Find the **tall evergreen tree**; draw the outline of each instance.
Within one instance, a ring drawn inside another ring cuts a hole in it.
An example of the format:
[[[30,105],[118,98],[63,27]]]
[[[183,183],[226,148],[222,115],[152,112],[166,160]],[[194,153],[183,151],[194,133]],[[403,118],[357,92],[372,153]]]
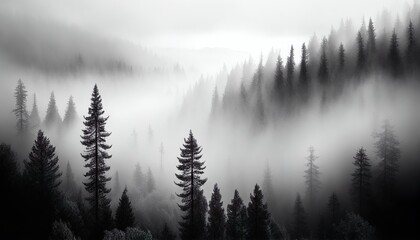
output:
[[[345,65],[345,51],[344,47],[342,43],[340,43],[338,54],[339,66],[339,70],[341,73],[344,69]]]
[[[359,74],[363,71],[365,67],[366,57],[364,42],[364,39],[361,32],[359,30],[357,37],[358,54],[357,57],[357,69]]]
[[[263,82],[262,84],[263,79],[263,75],[264,69],[262,63],[262,56],[257,70],[257,71],[254,76],[254,81],[256,85],[256,104],[255,109],[256,115],[256,119],[259,124],[262,125],[265,123],[265,114],[263,100],[262,94],[263,96],[262,88]]]
[[[44,125],[49,129],[54,129],[58,128],[61,124],[62,120],[59,114],[58,109],[56,105],[56,102],[54,92],[52,92],[50,96],[50,100],[49,101],[46,115],[44,121]]]
[[[272,177],[270,167],[267,162],[264,173],[263,184],[262,186],[266,196],[267,202],[270,205],[268,206],[274,207],[271,205],[273,205],[275,201],[274,198],[274,189],[272,181]]]
[[[155,190],[156,186],[155,188],[155,183],[152,172],[150,167],[148,168],[147,181],[147,192],[150,193]]]
[[[394,189],[396,182],[396,175],[398,171],[398,162],[400,157],[400,153],[399,142],[396,137],[394,131],[393,126],[388,122],[390,121],[385,121],[382,127],[383,131],[375,134],[375,138],[377,139],[375,143],[376,150],[376,154],[380,161],[379,165],[380,173],[379,177],[380,187],[382,191],[382,196],[384,201],[389,201]]]
[[[41,122],[41,120],[39,114],[36,97],[36,94],[34,94],[33,101],[33,106],[31,112],[29,116],[29,128],[32,130],[39,129]]]
[[[270,214],[266,203],[263,203],[263,194],[258,184],[256,184],[253,193],[254,195],[250,194],[250,201],[248,205],[247,211],[248,215],[248,239],[257,239],[262,240],[269,239],[269,234]]]
[[[217,90],[217,86],[215,86],[213,93],[212,100],[211,113],[210,113],[212,117],[215,117],[217,114],[219,110],[219,95]]]
[[[294,207],[294,213],[293,228],[292,235],[294,239],[304,239],[307,237],[308,233],[308,228],[307,224],[306,215],[301,199],[300,194],[297,194]]]
[[[84,176],[88,178],[88,181],[83,183],[86,190],[90,195],[87,199],[90,205],[94,218],[94,224],[95,228],[93,238],[100,239],[102,236],[103,229],[109,229],[112,225],[110,204],[110,200],[106,196],[111,190],[105,186],[112,178],[106,176],[106,172],[110,170],[105,161],[106,160],[111,158],[107,151],[112,147],[106,143],[106,138],[111,134],[105,130],[106,123],[109,117],[103,117],[104,112],[101,97],[97,85],[95,84],[91,98],[91,103],[88,109],[88,116],[84,116],[84,121],[85,129],[83,129],[82,141],[81,142],[86,148],[82,156],[86,162],[85,167],[89,169]]]
[[[26,131],[28,127],[28,118],[29,116],[27,112],[27,91],[25,86],[21,80],[22,79],[19,79],[16,86],[14,95],[16,100],[15,107],[13,110],[13,112],[17,118],[17,122],[16,126],[19,134],[24,134]]]
[[[131,204],[131,203],[127,194],[127,187],[125,187],[122,194],[120,200],[119,198],[119,203],[118,207],[116,211],[115,221],[116,225],[117,228],[123,231],[128,227],[133,227],[134,225],[135,219]]]
[[[134,183],[137,189],[139,189],[140,192],[142,192],[144,184],[144,177],[143,173],[141,169],[140,163],[137,163],[135,167],[134,174]]]
[[[328,205],[328,207],[330,214],[331,223],[334,224],[338,224],[338,222],[340,219],[340,204],[336,193],[333,192],[329,198]]]
[[[397,76],[401,73],[401,62],[399,50],[399,45],[397,36],[394,29],[391,39],[390,46],[390,47],[388,55],[389,62],[391,71],[392,71],[392,75],[396,77]]]
[[[321,85],[325,86],[327,85],[329,76],[328,69],[327,51],[327,40],[324,36],[324,38],[321,45],[321,52],[320,63],[318,73],[319,80]]]
[[[65,177],[64,182],[64,191],[67,195],[71,197],[75,197],[77,193],[77,188],[76,183],[74,178],[74,174],[71,167],[70,162],[68,161],[66,169]]]
[[[274,82],[274,98],[280,102],[283,100],[282,97],[284,93],[284,80],[283,67],[283,63],[282,59],[279,54],[277,59],[275,71]]]
[[[367,51],[369,55],[371,55],[375,54],[376,48],[376,37],[375,30],[372,19],[370,17],[368,25],[368,32],[367,47]]]
[[[223,202],[221,201],[221,197],[220,190],[217,185],[215,183],[209,206],[208,229],[208,237],[215,240],[220,239],[218,240],[224,239],[225,233],[225,224],[226,218],[224,213]]]
[[[370,169],[371,165],[368,157],[364,148],[360,148],[356,154],[354,158],[353,164],[356,168],[352,174],[352,184],[351,193],[354,199],[354,202],[360,215],[363,215],[370,193],[370,183],[371,173]]]
[[[300,84],[303,87],[307,87],[308,83],[308,56],[306,47],[305,43],[302,44],[301,53],[300,72],[299,76]]]
[[[73,100],[73,96],[71,96],[68,101],[67,106],[67,108],[64,117],[63,124],[68,127],[73,126],[75,123],[77,119],[77,114],[74,101]]]
[[[235,190],[233,199],[232,199],[230,204],[227,205],[227,212],[226,233],[227,239],[232,240],[245,240],[247,233],[247,215],[246,208],[243,203],[242,199],[241,199],[237,190]]]
[[[290,53],[287,59],[286,66],[286,78],[287,92],[288,96],[292,96],[293,94],[293,87],[294,83],[293,83],[295,67],[294,54],[294,49],[292,44],[290,51]]]
[[[308,161],[306,165],[308,167],[305,171],[306,194],[310,209],[309,209],[311,214],[312,210],[316,200],[316,195],[319,190],[320,186],[319,173],[320,175],[319,168],[315,163],[315,160],[319,157],[315,155],[315,151],[313,146],[309,146],[309,155],[307,158]]]
[[[203,192],[200,188],[206,183],[207,179],[200,176],[204,173],[205,166],[204,165],[205,162],[200,160],[202,156],[202,147],[197,144],[197,141],[194,137],[192,131],[190,131],[188,139],[184,139],[183,148],[180,149],[181,153],[178,159],[180,164],[176,167],[181,173],[175,175],[181,181],[174,184],[182,188],[183,192],[176,195],[182,199],[182,204],[178,204],[181,210],[184,214],[180,223],[181,239],[202,239],[205,226],[205,215],[206,211],[202,211],[207,208],[204,204],[205,199],[203,195]]]
[[[407,64],[410,69],[411,70],[415,60],[416,54],[416,45],[414,29],[412,21],[410,20],[407,33],[407,51],[406,49]]]

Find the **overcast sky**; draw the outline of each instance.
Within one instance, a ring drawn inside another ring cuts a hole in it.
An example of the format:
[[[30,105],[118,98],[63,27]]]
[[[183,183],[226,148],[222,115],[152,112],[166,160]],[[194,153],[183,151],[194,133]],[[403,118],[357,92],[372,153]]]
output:
[[[315,32],[321,35],[328,33],[331,27],[339,24],[341,19],[349,17],[353,19],[357,25],[361,22],[362,17],[375,17],[378,11],[387,7],[394,15],[411,5],[413,0],[402,1],[392,0],[353,0],[349,1],[337,0],[257,0],[162,0],[74,0],[70,1],[56,0],[47,1],[17,0],[2,0],[0,4],[1,10],[20,16],[28,16],[56,21],[86,29],[94,33],[103,34],[131,41],[147,47],[192,48],[217,47],[246,51],[264,51],[273,47],[278,48],[306,40]]]

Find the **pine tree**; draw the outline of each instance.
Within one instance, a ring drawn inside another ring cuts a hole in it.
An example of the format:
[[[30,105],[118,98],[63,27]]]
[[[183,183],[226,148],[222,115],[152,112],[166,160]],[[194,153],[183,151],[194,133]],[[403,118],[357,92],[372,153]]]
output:
[[[230,204],[227,205],[227,214],[226,231],[226,235],[229,240],[245,240],[247,233],[247,215],[246,208],[243,203],[242,199],[241,199],[237,190],[235,190],[233,199],[232,199]]]
[[[300,195],[298,194],[295,201],[294,210],[293,230],[292,235],[294,239],[304,239],[307,237],[308,233],[308,228],[307,224],[306,215],[301,199]]]
[[[64,118],[63,123],[65,126],[69,127],[74,125],[77,119],[77,115],[74,100],[73,102],[73,97],[72,95],[69,99],[67,106],[67,107]]]
[[[262,94],[263,95],[262,91],[262,87],[263,83],[262,84],[263,79],[263,75],[264,69],[262,63],[262,56],[257,70],[257,71],[254,76],[254,81],[256,84],[256,107],[255,105],[256,111],[256,118],[257,122],[261,125],[264,125],[265,121],[265,116],[264,107]]]
[[[23,134],[27,131],[28,125],[28,120],[27,105],[26,107],[27,101],[27,91],[25,86],[21,80],[22,79],[19,79],[16,86],[14,95],[16,99],[15,109],[14,107],[13,112],[14,113],[17,119],[17,125],[16,123],[17,130],[19,134]]]
[[[81,142],[87,149],[81,154],[86,163],[85,166],[88,170],[84,176],[88,178],[88,181],[83,183],[87,191],[90,195],[87,199],[90,205],[94,218],[94,224],[95,228],[94,233],[94,238],[100,239],[104,228],[105,229],[109,229],[112,223],[110,205],[110,200],[106,195],[111,191],[106,187],[106,183],[110,181],[111,177],[106,177],[106,172],[109,171],[110,167],[106,165],[105,160],[112,158],[106,151],[112,147],[106,143],[106,138],[111,135],[105,129],[106,122],[109,117],[103,117],[104,112],[102,104],[102,100],[97,86],[95,83],[91,99],[91,103],[88,112],[88,116],[84,116],[84,120],[85,129],[83,129],[82,141]]]
[[[407,60],[407,64],[411,70],[412,67],[415,60],[416,52],[416,45],[414,29],[412,21],[410,20],[407,33],[407,48],[406,52]]]
[[[160,240],[175,240],[176,238],[175,236],[169,228],[166,222],[164,225],[163,231],[162,229]]]
[[[394,77],[398,76],[401,72],[401,62],[399,50],[399,45],[397,36],[394,29],[391,39],[391,40],[389,52],[388,57],[392,74]]]
[[[34,94],[33,100],[34,98],[33,105],[31,112],[29,116],[29,126],[30,130],[32,130],[39,129],[41,122],[41,120],[39,114],[36,98],[36,94]]]
[[[307,87],[308,83],[308,65],[307,67],[308,61],[308,56],[306,47],[305,43],[302,44],[301,53],[300,72],[299,78],[300,82],[300,85],[303,87]]]
[[[341,43],[339,47],[338,55],[339,65],[339,70],[341,73],[344,69],[345,65],[345,50],[343,44]]]
[[[277,59],[275,71],[274,82],[274,96],[276,100],[280,102],[283,100],[282,97],[284,93],[283,91],[284,89],[284,83],[283,64],[282,59],[279,54]]]
[[[353,164],[355,166],[355,170],[352,174],[352,186],[351,193],[354,199],[354,203],[356,204],[359,214],[363,216],[366,203],[370,194],[370,181],[371,175],[370,168],[371,166],[370,161],[366,154],[365,148],[360,148],[356,154]]]
[[[44,121],[44,125],[49,129],[54,129],[58,128],[61,124],[62,121],[57,108],[56,103],[54,92],[52,92],[50,98],[48,105],[47,112]]]
[[[180,164],[176,168],[182,173],[174,175],[181,181],[174,184],[182,188],[183,192],[176,195],[182,199],[182,204],[178,204],[181,210],[184,214],[180,223],[181,239],[200,239],[203,237],[203,233],[205,229],[205,215],[206,211],[202,211],[208,207],[204,203],[206,201],[203,195],[203,192],[200,188],[205,184],[207,180],[206,178],[202,179],[201,176],[204,172],[205,167],[204,162],[200,160],[202,156],[201,152],[203,148],[197,144],[197,141],[194,137],[192,131],[190,131],[188,139],[184,139],[183,148],[180,149],[181,153],[178,159]]]
[[[316,199],[316,195],[319,190],[320,186],[319,176],[320,172],[319,171],[319,167],[315,164],[315,160],[319,157],[315,155],[315,151],[313,146],[309,146],[309,155],[307,158],[308,161],[306,165],[308,167],[305,171],[305,181],[307,188],[306,187],[306,192],[307,200],[309,201],[310,213],[312,213],[313,207],[315,203]]]
[[[74,174],[71,167],[70,162],[68,161],[65,175],[64,186],[64,191],[68,196],[72,197],[76,196],[77,190],[76,182],[75,182],[74,178]]]
[[[134,183],[136,187],[137,188],[138,188],[141,193],[143,191],[144,181],[144,176],[141,169],[140,163],[137,163],[135,167],[134,176]]]
[[[265,193],[267,201],[270,207],[273,207],[275,201],[274,196],[274,188],[273,186],[271,172],[270,167],[267,162],[267,164],[265,168],[263,182],[263,189]]]
[[[257,183],[254,189],[254,195],[250,194],[250,202],[247,209],[248,217],[248,239],[258,239],[262,240],[269,239],[269,234],[270,214],[266,203],[263,203],[263,193]]]
[[[290,53],[287,59],[286,66],[286,78],[287,92],[288,96],[292,96],[293,94],[293,83],[295,66],[294,55],[294,49],[292,44],[290,51]]]
[[[115,221],[116,225],[117,228],[123,231],[128,227],[133,227],[134,225],[135,219],[131,204],[131,203],[127,194],[127,187],[125,187],[122,194],[120,200],[119,198],[119,203],[118,207],[116,211]]]
[[[224,213],[223,202],[221,201],[221,197],[220,190],[217,185],[215,183],[209,206],[208,229],[208,237],[215,240],[220,239],[218,240],[224,239],[225,229],[225,222],[226,218]]]
[[[324,36],[323,42],[322,40],[321,51],[320,64],[319,68],[318,73],[319,80],[321,85],[326,86],[328,82],[329,75],[328,71],[328,67],[327,52],[326,54],[327,48],[327,40]]]
[[[363,71],[365,67],[366,57],[365,53],[364,40],[361,32],[359,30],[357,37],[358,52],[357,59],[357,68],[359,72],[359,74]]]
[[[375,143],[376,150],[376,154],[380,161],[379,166],[380,170],[379,181],[381,186],[383,200],[388,202],[394,189],[396,181],[396,175],[398,171],[398,163],[400,156],[399,142],[396,138],[393,127],[389,122],[390,121],[386,121],[382,127],[383,131],[374,135],[377,140]]]
[[[371,55],[375,54],[376,50],[376,37],[375,30],[372,19],[370,17],[368,25],[368,32],[367,47],[367,51],[369,55]]]
[[[337,196],[336,193],[333,192],[329,198],[328,204],[328,208],[330,213],[331,223],[333,224],[337,224],[340,219],[340,204]]]
[[[152,172],[150,167],[148,168],[147,181],[147,192],[150,193],[155,190],[155,183]]]

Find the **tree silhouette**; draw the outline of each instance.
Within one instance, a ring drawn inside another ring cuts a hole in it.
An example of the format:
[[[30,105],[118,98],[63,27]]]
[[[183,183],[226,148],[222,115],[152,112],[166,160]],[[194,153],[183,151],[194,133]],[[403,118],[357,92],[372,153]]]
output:
[[[217,185],[215,183],[209,206],[208,229],[208,237],[215,240],[219,239],[224,239],[225,231],[225,222],[226,218],[224,213],[223,202],[221,201],[221,197],[220,190]]]
[[[320,172],[319,171],[319,167],[315,164],[315,160],[319,157],[315,155],[315,151],[313,146],[310,146],[308,152],[309,150],[309,155],[307,158],[308,162],[306,163],[307,168],[305,172],[306,196],[309,204],[310,209],[310,213],[312,213],[313,207],[315,203],[316,199],[316,195],[319,190],[320,186],[319,176]]]
[[[115,221],[116,225],[117,228],[124,231],[128,227],[133,227],[134,225],[135,219],[133,211],[131,205],[131,203],[127,194],[127,187],[125,187],[122,194],[120,200],[119,198],[119,203],[118,207],[116,211]]]
[[[247,215],[246,208],[243,203],[242,199],[241,199],[237,190],[235,190],[233,199],[232,199],[230,204],[227,205],[227,212],[226,231],[226,235],[228,239],[233,240],[245,240],[247,233]]]
[[[49,101],[46,115],[44,121],[44,125],[45,125],[47,129],[53,129],[55,130],[61,125],[62,121],[61,117],[60,117],[56,103],[54,92],[52,92],[50,96],[50,100]]]
[[[112,224],[110,202],[106,195],[110,192],[110,189],[106,187],[106,183],[112,179],[106,176],[106,172],[110,170],[110,167],[106,165],[105,159],[106,160],[111,158],[107,151],[112,147],[106,143],[106,138],[111,134],[105,130],[106,123],[109,117],[103,117],[104,112],[102,104],[102,100],[97,85],[95,84],[91,98],[91,103],[88,112],[88,116],[84,116],[84,121],[85,129],[83,129],[82,142],[81,140],[82,145],[86,147],[85,151],[81,155],[84,159],[86,163],[85,166],[88,170],[84,176],[88,178],[88,182],[83,182],[86,190],[90,195],[87,199],[90,205],[94,218],[94,222],[95,230],[93,234],[95,239],[99,239],[102,238],[102,230],[110,228]]]
[[[175,236],[169,228],[166,222],[164,225],[163,231],[162,229],[160,240],[175,240],[176,238]]]
[[[306,214],[299,194],[298,193],[295,201],[294,210],[293,230],[292,234],[294,239],[304,239],[307,237],[308,233],[308,229],[306,217]]]
[[[67,195],[67,196],[74,197],[75,197],[77,192],[77,188],[76,183],[74,178],[74,174],[71,167],[70,163],[68,160],[67,164],[65,176],[64,183],[64,190]]]
[[[364,148],[360,148],[356,154],[353,164],[355,166],[355,170],[352,174],[352,186],[351,193],[354,199],[354,202],[357,206],[358,211],[360,215],[364,215],[364,208],[367,202],[368,198],[370,194],[370,181],[371,175],[370,168],[371,166],[369,158],[367,156]]]
[[[141,169],[140,163],[137,163],[135,167],[134,174],[134,183],[137,189],[141,192],[143,191],[144,181],[144,176]]]
[[[399,45],[397,36],[394,29],[391,39],[389,53],[388,52],[388,57],[392,73],[392,75],[396,77],[397,76],[401,73],[401,62],[399,50]]]
[[[327,48],[327,40],[324,36],[324,38],[321,45],[321,51],[320,64],[318,72],[319,82],[320,80],[321,85],[325,86],[327,85],[329,76],[328,71],[328,67],[327,52],[326,54]]]
[[[155,187],[156,189],[155,183],[152,172],[150,167],[148,168],[147,181],[147,192],[150,193],[155,190]]]
[[[284,82],[283,65],[282,58],[279,56],[278,56],[276,64],[274,79],[274,93],[275,99],[279,102],[280,102],[284,99],[282,99],[284,92]]]
[[[290,53],[287,59],[286,64],[286,73],[287,96],[289,96],[289,99],[292,95],[293,97],[293,91],[294,91],[293,87],[294,83],[293,83],[295,67],[294,55],[294,51],[293,44],[290,49]]]
[[[367,51],[369,55],[371,55],[375,54],[376,48],[376,37],[375,30],[372,19],[370,17],[368,25],[368,32],[367,47]]]
[[[365,67],[366,57],[364,42],[364,40],[361,32],[359,31],[357,35],[357,43],[358,47],[357,58],[357,69],[359,72],[359,74],[363,71]]]
[[[345,50],[343,44],[341,43],[339,47],[338,54],[339,66],[339,70],[341,73],[344,69],[345,65]]]
[[[328,205],[328,207],[330,214],[331,223],[334,224],[338,224],[338,222],[340,219],[340,204],[337,196],[335,192],[333,192],[329,198]]]
[[[77,115],[74,101],[73,100],[73,96],[71,96],[68,101],[67,108],[64,117],[63,124],[68,127],[73,126],[75,123],[77,119]]]
[[[253,193],[254,195],[250,194],[250,201],[248,205],[247,211],[248,215],[248,239],[259,239],[263,240],[265,239],[269,239],[269,234],[270,214],[266,203],[263,203],[263,194],[258,184],[256,184]]]
[[[26,131],[28,127],[28,118],[29,116],[27,112],[27,91],[25,86],[21,80],[22,79],[19,79],[16,86],[14,95],[16,100],[15,107],[13,110],[13,112],[17,118],[17,122],[16,126],[19,134],[24,134]]]
[[[200,160],[202,156],[201,152],[203,148],[197,144],[197,140],[195,139],[191,130],[190,131],[188,139],[184,139],[183,148],[180,149],[181,151],[180,157],[178,157],[179,165],[177,165],[177,169],[182,173],[174,175],[181,181],[174,184],[182,188],[183,192],[176,195],[181,198],[182,204],[178,204],[181,210],[184,214],[180,223],[181,239],[199,239],[203,237],[205,225],[205,215],[207,207],[204,203],[206,201],[203,195],[203,192],[200,188],[206,183],[207,179],[202,179],[201,176],[204,172],[205,167],[204,162]]]
[[[33,101],[33,106],[31,112],[29,116],[29,126],[30,130],[32,130],[39,129],[41,122],[41,120],[39,114],[36,97],[36,94],[34,94]]]
[[[300,69],[299,78],[300,92],[302,100],[305,101],[307,100],[309,92],[309,84],[308,77],[309,79],[308,72],[308,55],[305,43],[302,44],[301,52],[301,56]]]
[[[416,47],[415,34],[413,24],[411,20],[410,20],[407,32],[407,48],[406,52],[408,67],[409,65],[409,70],[412,70],[413,63],[415,62],[416,52]]]

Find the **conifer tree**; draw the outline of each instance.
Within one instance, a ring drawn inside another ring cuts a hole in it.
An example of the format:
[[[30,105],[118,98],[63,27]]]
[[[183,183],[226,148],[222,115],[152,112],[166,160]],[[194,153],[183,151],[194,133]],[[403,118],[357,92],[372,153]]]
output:
[[[175,240],[176,238],[175,236],[169,228],[166,222],[164,225],[163,231],[162,229],[160,240]]]
[[[337,224],[340,219],[340,204],[337,196],[336,193],[333,192],[329,198],[328,205],[328,207],[330,214],[331,223],[333,224]]]
[[[24,134],[27,130],[28,126],[28,118],[29,116],[27,112],[27,91],[25,86],[21,80],[22,79],[19,79],[16,86],[14,95],[16,100],[15,107],[13,110],[14,115],[15,114],[17,121],[16,125],[18,133],[20,134]]]
[[[329,75],[328,71],[328,67],[327,52],[326,54],[327,48],[327,40],[324,36],[323,42],[322,40],[321,51],[320,64],[318,72],[319,82],[320,80],[321,85],[325,86],[328,82]]]
[[[54,92],[52,92],[50,98],[48,105],[47,112],[44,120],[44,124],[48,129],[52,129],[57,128],[59,127],[62,121],[57,108],[56,103]]]
[[[292,96],[293,94],[293,83],[295,67],[294,54],[294,49],[292,44],[290,51],[290,53],[287,59],[286,66],[286,78],[287,92],[288,96]]]
[[[357,69],[359,72],[359,74],[364,70],[365,66],[366,59],[364,41],[363,37],[361,32],[359,30],[357,37],[358,52],[357,59]]]
[[[293,230],[292,235],[294,239],[304,239],[307,237],[308,233],[308,228],[307,224],[306,215],[301,199],[300,194],[297,194],[296,201],[295,199],[294,211]]]
[[[199,160],[203,157],[201,153],[202,147],[197,144],[197,141],[194,137],[191,130],[188,138],[184,140],[183,148],[180,149],[181,153],[178,159],[180,164],[176,167],[180,172],[179,174],[175,174],[180,181],[175,183],[177,186],[181,187],[183,192],[176,195],[182,199],[182,204],[178,204],[181,210],[184,214],[180,223],[179,221],[180,226],[181,238],[185,240],[188,239],[202,239],[205,228],[205,215],[207,207],[206,201],[203,195],[201,188],[206,182],[206,178],[201,178],[205,168],[204,163],[206,162]]]
[[[400,74],[401,70],[401,62],[399,50],[399,45],[397,36],[394,29],[391,39],[390,47],[388,57],[390,65],[391,70],[394,77],[398,76]]]
[[[308,56],[306,46],[304,42],[302,45],[301,51],[301,55],[300,70],[299,79],[301,87],[305,87],[306,88],[308,84],[308,65],[307,67],[308,61]]]
[[[134,174],[134,183],[137,189],[139,189],[139,190],[141,193],[143,188],[144,182],[144,176],[141,169],[140,163],[137,163],[135,167]]]
[[[345,65],[345,50],[343,44],[341,43],[339,47],[338,55],[339,65],[339,70],[341,73],[344,69]]]
[[[368,32],[367,47],[367,51],[369,55],[371,55],[375,54],[376,48],[376,37],[375,30],[372,19],[370,17],[368,25]]]
[[[223,202],[221,201],[221,197],[220,190],[217,185],[215,183],[209,206],[208,229],[208,237],[215,240],[220,239],[218,240],[224,239],[225,231],[225,222],[226,218],[224,213]]]
[[[320,186],[319,176],[320,172],[319,171],[319,167],[315,164],[315,160],[319,157],[315,155],[315,151],[313,146],[309,146],[309,155],[307,158],[308,161],[306,165],[308,167],[305,171],[305,172],[306,194],[308,202],[309,202],[310,212],[311,213],[316,200],[316,195],[319,190]]]
[[[257,71],[254,76],[254,80],[256,83],[256,107],[255,105],[256,111],[256,119],[259,125],[264,125],[265,121],[265,116],[263,100],[262,93],[263,95],[262,88],[263,75],[264,69],[262,63],[262,56],[257,70]]]
[[[147,192],[150,193],[155,190],[155,183],[152,172],[150,167],[148,168],[147,181]]]
[[[74,178],[74,174],[71,167],[70,162],[68,161],[65,175],[64,186],[64,192],[69,196],[73,197],[76,196],[77,190],[76,182],[75,182]]]
[[[384,201],[389,201],[394,189],[396,182],[396,175],[398,171],[398,163],[400,156],[399,142],[396,137],[394,131],[393,126],[388,122],[390,121],[385,121],[382,127],[383,131],[375,134],[375,138],[377,139],[375,143],[376,150],[376,154],[380,161],[379,166],[380,172],[379,179],[382,196]]]
[[[212,117],[215,117],[217,114],[219,110],[219,95],[217,90],[217,86],[215,86],[213,93],[212,100],[211,113],[210,113]]]
[[[247,209],[248,217],[248,239],[258,239],[262,240],[269,239],[269,234],[270,214],[266,203],[263,203],[263,194],[258,184],[256,184],[253,193],[254,195],[250,194],[250,202]]]
[[[241,199],[237,190],[235,190],[233,199],[232,199],[230,204],[227,205],[227,212],[226,231],[226,235],[229,240],[245,240],[247,233],[246,228],[247,230],[247,215],[246,208],[243,203],[242,199]]]
[[[68,101],[67,106],[67,107],[64,118],[63,123],[64,125],[68,127],[73,126],[77,119],[77,115],[74,101],[73,100],[73,96],[71,96]]]
[[[277,101],[281,102],[284,99],[282,99],[284,87],[284,83],[283,64],[282,59],[279,54],[277,59],[275,71],[274,82],[274,96]]]
[[[32,130],[39,129],[41,122],[41,120],[39,114],[36,97],[36,94],[34,94],[33,101],[33,106],[31,112],[29,116],[29,126],[30,130]]]
[[[82,145],[86,147],[85,151],[81,154],[86,163],[85,166],[89,170],[83,175],[89,179],[84,183],[86,191],[91,195],[87,199],[90,205],[94,220],[94,238],[99,239],[102,237],[102,231],[111,227],[112,222],[110,204],[110,200],[106,196],[111,190],[105,186],[112,178],[106,176],[106,172],[108,172],[110,168],[104,161],[111,158],[107,151],[112,147],[106,143],[106,138],[111,134],[105,130],[106,123],[109,117],[103,117],[104,112],[102,104],[102,100],[97,85],[95,84],[91,98],[91,103],[88,112],[88,116],[84,116],[84,121],[85,129],[83,129],[82,142],[81,140]]]
[[[352,174],[352,185],[351,192],[358,211],[360,215],[364,215],[364,210],[370,195],[370,183],[371,173],[370,168],[371,166],[369,158],[367,157],[365,149],[362,146],[355,155],[353,165],[355,166],[355,170]]]
[[[263,189],[265,193],[268,205],[271,207],[273,207],[275,201],[274,198],[274,189],[272,181],[272,177],[270,167],[267,162],[267,164],[265,168],[263,182]]]
[[[123,231],[125,231],[126,228],[135,226],[134,225],[135,219],[131,204],[131,203],[127,194],[127,187],[125,187],[122,194],[120,200],[119,198],[119,203],[118,207],[116,211],[115,221],[116,225],[117,228]]]
[[[412,21],[410,20],[407,33],[407,51],[406,49],[407,64],[411,70],[412,67],[415,60],[416,52],[416,45],[414,29]]]

